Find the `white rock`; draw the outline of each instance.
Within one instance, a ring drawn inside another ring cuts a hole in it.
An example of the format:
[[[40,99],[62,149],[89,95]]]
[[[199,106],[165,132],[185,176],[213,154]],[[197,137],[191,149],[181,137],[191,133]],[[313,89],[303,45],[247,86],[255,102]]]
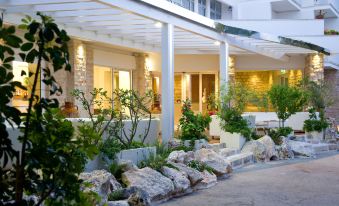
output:
[[[128,200],[122,200],[118,201],[109,201],[107,202],[107,206],[130,206],[128,202],[126,201]]]
[[[171,163],[173,166],[177,168],[181,171],[187,174],[189,181],[190,179],[191,186],[193,186],[197,184],[198,183],[203,180],[203,176],[202,175],[199,171],[194,169],[195,168],[188,167],[187,165],[180,163]]]
[[[184,161],[187,155],[186,152],[185,152],[182,150],[178,151],[174,151],[170,153],[167,159],[168,161],[178,163],[184,163]]]
[[[278,158],[278,154],[275,148],[275,144],[273,140],[272,140],[270,136],[266,135],[257,140],[259,142],[260,142],[265,146],[266,150],[266,159],[267,161],[272,160],[277,160]]]
[[[314,157],[315,155],[314,148],[313,150],[312,144],[304,142],[295,141],[291,140],[288,140],[288,144],[290,145],[293,152],[297,155],[302,155],[310,157]]]
[[[254,140],[246,142],[241,151],[241,153],[245,153],[252,152],[257,162],[258,161],[267,161],[266,154],[266,148],[264,144],[258,141]]]
[[[122,182],[125,184],[129,187],[135,187],[143,190],[147,192],[149,196],[151,201],[158,201],[164,199],[166,199],[170,197],[174,190],[174,186],[171,180],[160,173],[150,168],[146,167],[141,169],[135,170],[131,170],[123,173],[122,176]]]
[[[216,175],[205,170],[202,172],[201,173],[203,177],[203,180],[197,184],[194,188],[195,189],[204,189],[209,188],[217,184],[217,177]]]
[[[282,141],[281,145],[277,145],[276,148],[276,149],[278,153],[279,159],[291,159],[289,158],[293,159],[294,158],[294,154],[287,138],[283,137],[282,140]]]
[[[189,181],[187,173],[183,172],[179,170],[164,166],[161,171],[163,175],[171,179],[174,185],[175,191],[176,194],[185,193],[190,189],[190,181]]]
[[[87,187],[83,186],[83,190],[86,191],[92,191],[96,193],[102,198],[102,202],[106,202],[109,194],[114,191],[122,188],[121,184],[117,181],[113,175],[105,170],[94,170],[94,171],[87,173],[81,173],[78,177],[87,183],[90,183],[90,186]]]
[[[207,165],[207,166],[211,167],[214,173],[218,176],[224,176],[229,174],[232,172],[232,168],[229,162],[227,161],[221,156],[211,149],[207,149],[203,148],[199,150],[198,149],[195,153],[195,156],[196,160]]]

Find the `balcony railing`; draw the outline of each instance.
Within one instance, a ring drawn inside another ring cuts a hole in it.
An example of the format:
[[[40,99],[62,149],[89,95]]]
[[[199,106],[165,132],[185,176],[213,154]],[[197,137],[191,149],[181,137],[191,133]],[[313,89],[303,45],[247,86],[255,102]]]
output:
[[[166,0],[168,1],[182,7],[187,9],[191,11],[194,11],[194,0]]]

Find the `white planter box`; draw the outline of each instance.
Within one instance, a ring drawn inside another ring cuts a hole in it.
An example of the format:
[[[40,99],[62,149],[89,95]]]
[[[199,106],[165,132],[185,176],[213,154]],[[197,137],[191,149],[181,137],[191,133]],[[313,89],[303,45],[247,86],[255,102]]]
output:
[[[202,148],[206,148],[208,144],[208,142],[204,139],[198,139],[200,140],[196,140],[194,141],[194,145],[193,149],[194,151],[198,150]],[[189,140],[185,140],[184,142],[184,146],[188,147],[192,146],[191,143],[191,141]]]
[[[238,149],[240,150],[243,146],[245,144],[246,140],[240,133],[231,133],[222,131],[220,137],[220,143],[225,143],[227,148],[233,148]]]
[[[317,143],[318,143],[323,140],[323,131],[321,132],[315,131],[311,131],[313,132],[305,132],[306,141],[308,142]]]
[[[119,164],[120,163],[124,161],[128,160],[132,161],[135,165],[139,165],[142,161],[147,160],[150,156],[151,154],[155,155],[156,153],[156,147],[143,147],[145,148],[140,148],[125,150],[123,150],[116,154],[116,157],[115,162]],[[103,169],[107,167],[107,162],[104,161],[102,156],[98,155],[92,160],[87,163],[85,167],[85,171],[88,172],[99,169]]]

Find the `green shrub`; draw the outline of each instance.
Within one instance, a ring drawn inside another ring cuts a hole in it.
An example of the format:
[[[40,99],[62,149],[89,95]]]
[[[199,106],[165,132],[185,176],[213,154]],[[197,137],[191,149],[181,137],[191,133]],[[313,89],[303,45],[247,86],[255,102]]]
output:
[[[114,201],[123,200],[125,199],[123,190],[121,189],[117,189],[119,190],[116,190],[109,194],[108,199],[108,201]]]
[[[268,133],[268,134],[272,139],[275,143],[275,144],[279,145],[283,142],[281,140],[281,136],[287,137],[292,131],[293,133],[293,129],[290,127],[280,127],[282,128],[274,129],[270,129]]]
[[[308,132],[312,132],[315,131],[320,132],[327,128],[329,125],[327,121],[323,118],[318,119],[316,113],[316,112],[314,108],[309,109],[310,116],[309,114],[310,119],[304,121],[304,128],[303,126],[304,131]]]
[[[200,162],[196,160],[192,160],[194,161],[191,161],[186,165],[201,172],[203,172],[205,170],[212,174],[213,174],[213,169],[205,164]]]
[[[155,155],[151,154],[148,159],[141,162],[139,166],[139,168],[149,167],[160,172],[161,172],[162,167],[165,166],[176,169],[173,165],[167,162],[167,159],[168,155],[158,155],[160,154]]]
[[[189,140],[206,139],[207,141],[207,137],[204,133],[206,128],[208,127],[211,120],[210,116],[206,115],[198,114],[194,114],[194,113],[191,109],[191,104],[190,100],[187,99],[187,100],[183,102],[182,111],[182,115],[179,121],[179,127],[181,131],[180,137],[179,138],[183,140]]]
[[[239,133],[244,136],[247,140],[250,140],[251,136],[251,130],[248,126],[247,121],[242,117],[240,112],[236,109],[231,107],[226,107],[221,110],[219,114],[219,118],[221,119],[220,124],[221,127],[224,131],[232,133]]]

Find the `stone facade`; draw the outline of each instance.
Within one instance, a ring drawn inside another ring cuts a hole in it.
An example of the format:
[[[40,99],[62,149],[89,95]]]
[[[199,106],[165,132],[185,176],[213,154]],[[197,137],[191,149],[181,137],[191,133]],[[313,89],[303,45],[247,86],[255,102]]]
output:
[[[139,53],[135,53],[134,56],[135,56],[136,64],[136,69],[133,71],[132,80],[133,89],[139,91],[141,94],[146,92],[148,90],[153,89],[151,88],[152,84],[152,79],[150,74],[149,67],[147,60],[148,60],[148,56],[147,54]]]
[[[322,54],[310,54],[306,56],[305,65],[305,76],[306,76],[311,80],[316,82],[320,81],[324,79],[324,55]]]
[[[329,84],[329,87],[333,89],[332,92],[332,97],[335,98],[334,104],[328,108],[327,108],[326,112],[326,116],[335,118],[338,123],[339,121],[339,98],[338,100],[339,94],[339,71],[334,69],[328,69],[324,70],[324,81]]]

